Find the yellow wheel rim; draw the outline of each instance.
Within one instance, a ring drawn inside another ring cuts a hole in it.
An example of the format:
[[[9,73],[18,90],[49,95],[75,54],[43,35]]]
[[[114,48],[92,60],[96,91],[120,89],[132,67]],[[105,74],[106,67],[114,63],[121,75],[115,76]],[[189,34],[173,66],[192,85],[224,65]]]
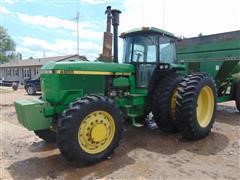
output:
[[[198,122],[201,127],[207,127],[209,124],[212,118],[214,109],[214,97],[212,89],[208,86],[204,86],[202,90],[200,91],[197,102],[197,118]]]
[[[176,117],[176,101],[177,95],[176,97],[177,93],[177,89],[175,89],[172,96],[171,101],[171,111],[172,117],[175,121]]]
[[[90,154],[96,154],[101,152],[105,150],[111,143],[113,139],[115,132],[115,124],[113,118],[108,112],[104,111],[95,111],[87,115],[81,123],[78,132],[78,141],[81,148],[86,152]]]

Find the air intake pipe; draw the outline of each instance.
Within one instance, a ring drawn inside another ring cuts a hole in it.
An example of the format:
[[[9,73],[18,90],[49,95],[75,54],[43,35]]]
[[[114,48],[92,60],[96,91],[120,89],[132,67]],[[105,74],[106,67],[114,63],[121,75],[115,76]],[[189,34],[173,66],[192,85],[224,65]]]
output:
[[[117,63],[118,63],[118,33],[119,19],[119,15],[121,12],[121,11],[116,9],[112,9],[111,11],[112,15],[112,24],[113,28],[114,42],[114,59],[113,61]]]

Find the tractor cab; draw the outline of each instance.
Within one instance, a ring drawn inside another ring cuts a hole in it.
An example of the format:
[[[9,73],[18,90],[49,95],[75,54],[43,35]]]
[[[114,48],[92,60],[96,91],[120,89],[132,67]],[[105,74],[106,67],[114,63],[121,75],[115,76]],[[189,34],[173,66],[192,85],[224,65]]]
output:
[[[136,86],[139,88],[143,88],[148,86],[148,83],[156,66],[159,66],[159,70],[168,70],[171,64],[177,64],[175,43],[176,37],[171,33],[162,30],[157,28],[149,27],[145,27],[141,28],[135,29],[125,33],[122,33],[120,37],[124,39],[123,56],[123,63],[130,63],[134,65],[136,69],[136,82],[137,80]]]

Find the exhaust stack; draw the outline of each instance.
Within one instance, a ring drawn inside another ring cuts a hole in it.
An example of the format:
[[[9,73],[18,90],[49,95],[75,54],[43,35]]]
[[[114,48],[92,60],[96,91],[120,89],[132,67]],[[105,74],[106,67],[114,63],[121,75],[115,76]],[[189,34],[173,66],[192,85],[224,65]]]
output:
[[[101,56],[102,59],[107,62],[111,62],[112,60],[112,40],[111,25],[111,21],[112,17],[111,12],[111,6],[107,6],[105,13],[106,15],[107,13],[107,19],[106,32],[104,32],[103,45],[103,52]]]
[[[121,12],[120,10],[114,9],[112,10],[111,11],[112,17],[112,21],[114,36],[114,62],[118,63],[118,33],[119,19],[119,15]]]
[[[111,10],[111,6],[107,6],[105,13],[106,15],[107,13],[107,19],[106,32],[104,32],[103,47],[103,52],[100,58],[106,62],[111,62],[112,60],[112,43],[114,44],[114,62],[118,63],[118,33],[119,19],[119,15],[121,12],[120,10],[114,9]],[[111,24],[112,22],[113,30],[113,34],[114,40],[112,41]]]

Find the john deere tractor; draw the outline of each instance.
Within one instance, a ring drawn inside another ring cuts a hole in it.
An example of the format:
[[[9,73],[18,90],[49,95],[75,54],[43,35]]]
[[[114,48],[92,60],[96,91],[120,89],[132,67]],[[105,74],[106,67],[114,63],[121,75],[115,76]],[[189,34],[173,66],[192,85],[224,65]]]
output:
[[[121,34],[124,44],[123,62],[118,64],[118,28],[120,11],[108,7],[106,11],[108,15],[107,31],[104,35],[104,49],[102,57],[99,61],[50,62],[41,67],[41,83],[42,95],[41,99],[15,101],[15,106],[19,122],[29,130],[34,131],[36,135],[48,142],[56,142],[63,156],[69,161],[89,163],[95,163],[105,159],[110,156],[118,145],[121,138],[124,120],[131,122],[133,126],[138,127],[144,125],[144,119],[152,114],[157,126],[163,131],[179,131],[185,139],[198,140],[208,136],[213,126],[217,100],[222,101],[235,100],[239,110],[240,96],[239,70],[240,52],[240,31],[224,34],[215,35],[210,44],[207,40],[208,36],[198,37],[196,42],[192,39],[177,39],[172,33],[152,27],[143,27]],[[111,22],[114,30],[114,56],[111,58],[112,45]]]

